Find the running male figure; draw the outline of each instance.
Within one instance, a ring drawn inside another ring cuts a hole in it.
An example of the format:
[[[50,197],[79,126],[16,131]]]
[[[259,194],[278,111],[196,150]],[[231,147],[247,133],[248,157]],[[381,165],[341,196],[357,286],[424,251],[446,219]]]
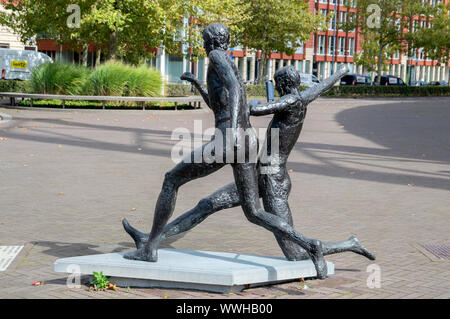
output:
[[[296,142],[301,132],[306,114],[308,104],[330,88],[343,76],[348,72],[348,68],[342,67],[331,77],[319,84],[300,93],[300,101],[293,97],[298,94],[297,89],[300,85],[300,76],[293,66],[289,66],[280,69],[275,74],[276,88],[281,97],[279,101],[263,104],[251,104],[251,115],[257,115],[275,114],[268,128],[266,142],[271,141],[270,136],[272,129],[279,129],[279,161],[275,167],[271,167],[269,163],[260,162],[260,170],[264,170],[259,176],[259,189],[265,210],[280,217],[292,226],[293,223],[288,201],[291,185],[288,171],[286,167],[288,157]],[[241,204],[237,188],[235,183],[231,183],[198,202],[197,206],[179,217],[165,227],[162,240],[189,230],[196,226],[213,213],[228,208],[235,207]],[[350,251],[364,256],[374,261],[375,256],[362,246],[357,238],[353,236],[347,240],[340,242],[323,242],[324,255]],[[291,240],[287,240],[275,234],[280,247],[287,259],[291,261],[309,259],[309,254],[300,246]],[[122,222],[126,231],[134,240],[137,248],[144,246],[148,239],[149,235],[141,232],[132,227],[125,218]],[[194,84],[203,96],[207,98],[206,90],[196,78],[190,73],[184,73],[181,78]],[[269,143],[268,148],[268,157],[273,152]]]
[[[212,23],[203,30],[204,46],[210,61],[208,68],[207,77],[209,105],[215,113],[216,127],[223,132],[222,139],[227,136],[227,129],[231,129],[232,133],[233,146],[231,151],[245,154],[245,160],[241,164],[233,155],[232,168],[240,202],[245,215],[249,221],[263,227],[277,235],[281,239],[290,240],[301,246],[309,255],[315,266],[318,278],[322,279],[327,277],[327,266],[323,256],[323,245],[319,240],[307,238],[293,229],[291,225],[278,216],[267,212],[262,209],[259,200],[259,192],[257,164],[256,159],[250,158],[252,154],[257,154],[258,144],[257,138],[250,124],[250,109],[247,104],[244,85],[238,70],[227,54],[230,37],[228,29],[222,23]],[[206,176],[223,167],[226,163],[205,161],[198,163],[192,160],[194,156],[194,152],[187,161],[182,161],[172,170],[166,174],[162,189],[156,205],[152,229],[147,243],[136,251],[124,255],[124,258],[156,262],[158,258],[157,251],[160,240],[165,227],[174,210],[177,192],[180,186],[194,179]],[[225,157],[229,158],[230,147],[225,146]],[[209,147],[212,142],[204,144],[202,148]],[[228,145],[226,141],[221,145]]]

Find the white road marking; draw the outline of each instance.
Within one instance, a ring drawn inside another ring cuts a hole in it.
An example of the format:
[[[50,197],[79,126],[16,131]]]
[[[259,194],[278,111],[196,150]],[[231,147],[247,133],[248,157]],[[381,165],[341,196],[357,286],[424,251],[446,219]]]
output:
[[[22,249],[25,246],[0,246],[0,271],[5,271],[11,263],[16,257]]]

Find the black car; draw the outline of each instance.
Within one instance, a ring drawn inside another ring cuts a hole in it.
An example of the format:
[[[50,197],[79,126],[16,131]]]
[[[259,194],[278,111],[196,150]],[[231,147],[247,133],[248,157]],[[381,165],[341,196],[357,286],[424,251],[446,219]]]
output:
[[[341,78],[340,85],[349,85],[353,86],[360,85],[370,85],[370,81],[369,77],[365,75],[355,74],[348,74]]]
[[[400,78],[395,76],[389,75],[383,75],[382,77],[381,75],[381,80],[380,85],[383,86],[406,86],[407,84]],[[378,76],[375,76],[374,81],[374,85],[378,85]]]
[[[431,84],[429,85],[440,86],[448,86],[448,83],[445,81],[434,81],[429,83]]]

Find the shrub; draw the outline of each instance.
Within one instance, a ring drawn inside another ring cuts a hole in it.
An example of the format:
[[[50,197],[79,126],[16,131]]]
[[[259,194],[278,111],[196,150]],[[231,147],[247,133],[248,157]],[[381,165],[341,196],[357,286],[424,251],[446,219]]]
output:
[[[181,84],[165,84],[165,96],[172,97],[189,96],[193,95],[197,95],[199,94],[197,90],[196,89],[192,90],[192,86],[191,85]]]
[[[97,95],[101,96],[105,95],[118,96],[156,96],[160,93],[162,82],[161,76],[158,70],[146,66],[134,67],[117,62],[108,62],[95,69],[90,75],[85,84],[84,93],[88,95]]]
[[[91,73],[88,79],[85,83],[84,90],[84,94],[88,95],[107,96],[109,95],[114,96],[121,96],[126,92],[126,87],[129,76],[128,72],[128,68],[124,65],[118,62],[110,62],[99,66]]]
[[[131,96],[156,96],[160,95],[162,83],[162,78],[160,73],[157,69],[148,67],[144,65],[137,68],[130,68],[128,76],[126,95]]]
[[[28,82],[30,81],[7,80],[0,80],[0,92],[10,92],[25,93],[29,90],[27,90],[29,84]]]
[[[76,95],[81,94],[88,75],[90,73],[89,69],[82,66],[72,64],[50,63],[46,63],[39,66],[32,71],[31,77],[29,83],[29,90],[34,93],[49,94]]]

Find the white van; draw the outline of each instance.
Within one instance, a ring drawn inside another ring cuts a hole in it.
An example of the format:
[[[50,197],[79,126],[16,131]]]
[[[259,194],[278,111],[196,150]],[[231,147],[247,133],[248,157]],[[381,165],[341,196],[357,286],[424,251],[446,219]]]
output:
[[[44,63],[53,62],[51,58],[45,54],[39,52],[26,50],[0,49],[0,60],[1,80],[26,80],[30,79],[31,71],[36,67]]]
[[[300,72],[301,82],[301,86],[311,87],[315,85],[316,84],[320,83],[320,82],[316,76],[311,74],[301,73]]]

